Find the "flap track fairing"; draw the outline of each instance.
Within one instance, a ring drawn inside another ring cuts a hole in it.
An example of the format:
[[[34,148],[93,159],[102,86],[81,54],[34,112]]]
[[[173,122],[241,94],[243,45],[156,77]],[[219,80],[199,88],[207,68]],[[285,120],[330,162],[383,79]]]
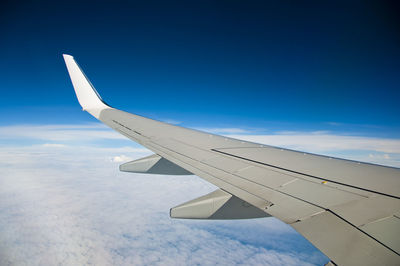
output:
[[[254,218],[269,217],[270,215],[256,207],[225,191],[220,189],[206,195],[190,201],[175,207],[170,210],[170,214],[171,218],[194,219],[211,219],[215,220],[236,219],[247,219]]]
[[[129,162],[123,164],[119,166],[120,171],[126,172],[139,173],[155,174],[168,175],[192,175],[192,173],[179,166],[156,154],[136,160]]]

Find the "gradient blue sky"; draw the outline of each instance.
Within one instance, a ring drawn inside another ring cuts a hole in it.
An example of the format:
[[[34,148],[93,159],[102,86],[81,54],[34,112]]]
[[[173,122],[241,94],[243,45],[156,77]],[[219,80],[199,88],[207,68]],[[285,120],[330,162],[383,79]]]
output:
[[[212,191],[215,187],[196,177],[148,176],[118,172],[118,164],[148,155],[149,151],[102,125],[81,109],[75,96],[62,56],[63,52],[73,55],[104,99],[113,107],[160,120],[252,141],[304,151],[400,167],[400,48],[399,6],[385,1],[308,1],[304,3],[276,1],[92,1],[2,1],[0,5],[0,100],[0,264],[25,265],[61,264],[70,265],[96,264],[101,265],[191,265],[240,264],[263,265],[322,265],[329,259],[288,226],[273,218],[243,221],[191,221],[169,219],[168,208]],[[140,208],[144,202],[148,208]]]
[[[368,3],[364,1],[288,3],[261,1],[191,1],[173,2],[97,1],[93,4],[82,1],[10,1],[1,5],[1,21],[0,64],[2,97],[0,123],[70,123],[94,121],[80,111],[60,54],[67,53],[74,55],[104,99],[113,106],[136,113],[161,119],[173,119],[190,126],[231,126],[307,130],[337,130],[339,125],[348,124],[338,129],[377,134],[384,137],[400,136],[400,89],[400,44],[398,8],[385,2]]]

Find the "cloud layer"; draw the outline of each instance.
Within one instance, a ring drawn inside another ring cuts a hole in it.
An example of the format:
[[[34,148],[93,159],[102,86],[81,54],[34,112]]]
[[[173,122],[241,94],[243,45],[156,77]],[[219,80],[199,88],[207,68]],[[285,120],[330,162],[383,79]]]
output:
[[[85,264],[108,265],[189,265],[241,264],[268,265],[319,265],[326,263],[328,259],[291,228],[273,218],[239,221],[209,221],[175,220],[169,218],[169,208],[212,191],[216,188],[195,176],[163,176],[122,173],[117,170],[120,163],[149,155],[149,151],[127,140],[123,137],[99,124],[83,125],[43,125],[39,126],[21,125],[0,127],[0,265],[80,265]],[[400,140],[336,135],[328,132],[315,132],[303,133],[289,132],[267,135],[250,135],[243,131],[229,128],[217,130],[237,134],[229,136],[272,145],[374,162],[399,166]]]
[[[162,176],[129,174],[118,172],[118,163],[111,162],[122,150],[91,147],[75,147],[47,145],[3,148],[0,153],[1,168],[0,187],[0,265],[52,265],[56,264],[69,265],[93,264],[98,265],[187,265],[244,264],[267,265],[310,265],[325,262],[326,258],[289,227],[273,218],[244,221],[203,221],[171,220],[168,214],[169,208],[193,198],[212,191],[214,187],[198,178],[191,176]],[[142,153],[131,152],[126,155],[132,158],[143,156]]]

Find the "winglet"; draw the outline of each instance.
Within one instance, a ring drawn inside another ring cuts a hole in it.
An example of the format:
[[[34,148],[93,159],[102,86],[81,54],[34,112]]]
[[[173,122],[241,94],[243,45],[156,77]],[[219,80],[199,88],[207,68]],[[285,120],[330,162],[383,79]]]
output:
[[[101,111],[111,107],[105,104],[93,86],[74,59],[72,55],[63,54],[64,59],[72,82],[75,92],[79,102],[83,109],[93,115],[94,117],[99,118]]]

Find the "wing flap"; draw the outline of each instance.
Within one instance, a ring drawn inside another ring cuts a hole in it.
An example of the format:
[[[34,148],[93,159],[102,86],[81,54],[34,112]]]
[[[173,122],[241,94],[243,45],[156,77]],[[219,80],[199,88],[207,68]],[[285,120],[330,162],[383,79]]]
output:
[[[387,246],[391,247],[391,249],[395,250],[399,255],[400,253],[400,218],[394,215],[367,224],[360,227],[360,229],[364,231],[368,234],[372,236]]]
[[[329,211],[325,211],[308,219],[292,224],[295,229],[304,236],[312,243],[331,258],[337,265],[399,265],[400,260],[399,255],[389,248],[381,244],[378,244],[376,240]]]

